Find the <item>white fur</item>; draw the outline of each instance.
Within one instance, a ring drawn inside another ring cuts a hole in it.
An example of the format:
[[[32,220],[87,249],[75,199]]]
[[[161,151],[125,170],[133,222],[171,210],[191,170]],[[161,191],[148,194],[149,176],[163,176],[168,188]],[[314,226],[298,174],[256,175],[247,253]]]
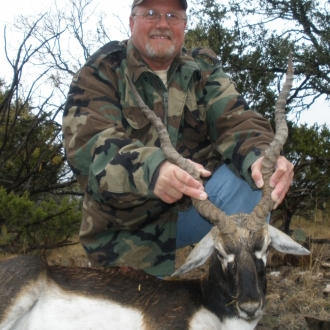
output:
[[[44,289],[46,284],[44,279],[39,278],[36,282],[26,288],[25,292],[18,298],[12,306],[12,308],[8,311],[8,315],[3,323],[0,324],[0,330],[8,330],[12,328],[17,320],[31,309],[32,309],[38,298]]]
[[[230,319],[225,319],[221,326],[220,330],[251,330],[255,329],[256,326],[259,320],[260,319],[258,319],[251,321],[248,322],[248,321],[237,318],[234,318]]]
[[[98,299],[94,297],[85,297],[71,293],[67,293],[54,286],[50,286],[45,293],[40,296],[32,310],[28,310],[23,316],[18,319],[14,325],[12,323],[5,326],[0,325],[1,330],[91,330],[115,330],[119,329],[130,330],[142,330],[145,328],[143,324],[142,316],[139,311],[132,308],[123,307],[109,300]],[[26,296],[20,299],[20,305],[23,305],[27,300]],[[12,313],[12,320],[15,315]]]
[[[270,243],[270,239],[268,235],[265,235],[264,242],[264,243],[261,250],[260,251],[256,251],[255,254],[256,258],[263,260],[264,265],[266,266],[267,260],[267,254],[268,256],[267,250]]]
[[[191,321],[189,325],[189,330],[252,330],[256,327],[258,320],[255,320],[250,322],[240,319],[236,318],[228,319],[224,319],[224,322],[222,322],[212,313],[206,309],[202,308],[195,314]]]
[[[201,308],[193,317],[189,324],[189,330],[222,330],[222,328],[221,321],[212,313],[208,310],[204,308]]]
[[[95,330],[141,330],[145,329],[142,315],[139,311],[132,308],[120,306],[120,305],[108,300],[99,299],[94,297],[86,297],[72,293],[68,293],[60,289],[55,285],[48,283],[47,290],[31,290],[17,301],[16,308],[10,312],[10,320],[7,319],[6,324],[0,324],[0,330]],[[255,328],[257,321],[249,322],[238,319],[226,319],[223,323],[213,313],[202,307],[192,318],[189,325],[189,330],[252,330]]]

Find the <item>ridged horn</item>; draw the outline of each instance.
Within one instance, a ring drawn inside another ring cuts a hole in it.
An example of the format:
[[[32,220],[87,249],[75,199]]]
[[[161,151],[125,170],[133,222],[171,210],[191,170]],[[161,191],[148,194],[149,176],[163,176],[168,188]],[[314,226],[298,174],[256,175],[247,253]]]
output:
[[[273,208],[275,203],[270,196],[273,190],[269,184],[270,178],[274,172],[276,163],[281,151],[283,150],[283,146],[286,141],[288,134],[288,129],[285,118],[285,106],[292,87],[293,79],[294,75],[292,59],[292,55],[290,51],[289,56],[288,67],[285,82],[277,100],[275,110],[275,135],[274,139],[266,150],[262,163],[261,172],[263,177],[264,183],[261,200],[252,212],[249,218],[248,227],[257,230],[265,225],[265,220]]]
[[[147,107],[138,93],[135,86],[128,75],[126,75],[129,84],[133,94],[133,97],[143,113],[156,130],[160,139],[161,148],[167,160],[189,173],[192,177],[202,183],[199,172],[195,168],[193,164],[179,154],[172,145],[167,131],[160,118],[157,117],[154,112]],[[234,232],[236,228],[233,221],[231,221],[229,216],[228,216],[208,200],[203,201],[192,198],[192,203],[198,212],[218,227],[218,228],[223,234],[227,233]]]

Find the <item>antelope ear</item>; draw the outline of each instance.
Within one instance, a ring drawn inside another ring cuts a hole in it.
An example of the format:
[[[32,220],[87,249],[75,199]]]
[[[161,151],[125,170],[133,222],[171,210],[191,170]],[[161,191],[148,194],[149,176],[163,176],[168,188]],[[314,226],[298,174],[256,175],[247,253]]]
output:
[[[213,227],[210,231],[195,247],[192,251],[187,258],[185,262],[179,269],[174,272],[172,276],[178,276],[190,271],[205,263],[214,251],[214,238],[216,227]]]
[[[308,250],[296,242],[291,238],[287,235],[276,228],[270,225],[268,225],[268,229],[271,240],[271,244],[277,251],[289,254],[300,255],[309,255],[310,253]]]

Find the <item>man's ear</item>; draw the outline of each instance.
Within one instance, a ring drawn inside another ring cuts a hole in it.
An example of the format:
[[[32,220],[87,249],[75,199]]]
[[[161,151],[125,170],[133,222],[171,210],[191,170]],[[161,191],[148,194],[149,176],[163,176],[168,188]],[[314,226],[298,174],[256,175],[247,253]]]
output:
[[[188,29],[187,28],[187,23],[188,23],[186,19],[184,22],[184,30]]]
[[[132,15],[130,15],[129,20],[129,24],[131,35],[132,33],[132,32],[134,24],[134,16]]]

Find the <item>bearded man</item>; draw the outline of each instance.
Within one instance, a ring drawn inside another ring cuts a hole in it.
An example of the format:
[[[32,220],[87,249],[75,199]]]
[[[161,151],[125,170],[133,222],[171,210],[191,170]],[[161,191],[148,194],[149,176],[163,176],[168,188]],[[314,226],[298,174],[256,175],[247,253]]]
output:
[[[110,42],[93,54],[75,76],[70,87],[63,119],[63,143],[70,166],[85,193],[83,208],[83,217],[80,230],[80,240],[93,265],[112,266],[131,266],[157,276],[173,274],[176,249],[195,243],[202,239],[212,227],[211,223],[199,215],[191,205],[190,197],[204,200],[208,198],[228,215],[239,212],[250,213],[260,199],[263,182],[260,170],[263,153],[273,138],[273,133],[268,121],[249,109],[245,100],[236,90],[233,82],[223,71],[215,53],[208,49],[196,48],[188,51],[183,48],[185,30],[187,23],[187,0],[134,0],[129,20],[131,35],[130,40]],[[192,161],[205,182],[205,187],[186,172],[165,159],[156,131],[141,112],[135,101],[127,80],[126,75],[130,76],[145,104],[161,118],[168,131],[172,145],[184,157]],[[277,206],[283,199],[292,181],[293,175],[293,165],[281,156],[270,182],[274,188],[272,196]]]

